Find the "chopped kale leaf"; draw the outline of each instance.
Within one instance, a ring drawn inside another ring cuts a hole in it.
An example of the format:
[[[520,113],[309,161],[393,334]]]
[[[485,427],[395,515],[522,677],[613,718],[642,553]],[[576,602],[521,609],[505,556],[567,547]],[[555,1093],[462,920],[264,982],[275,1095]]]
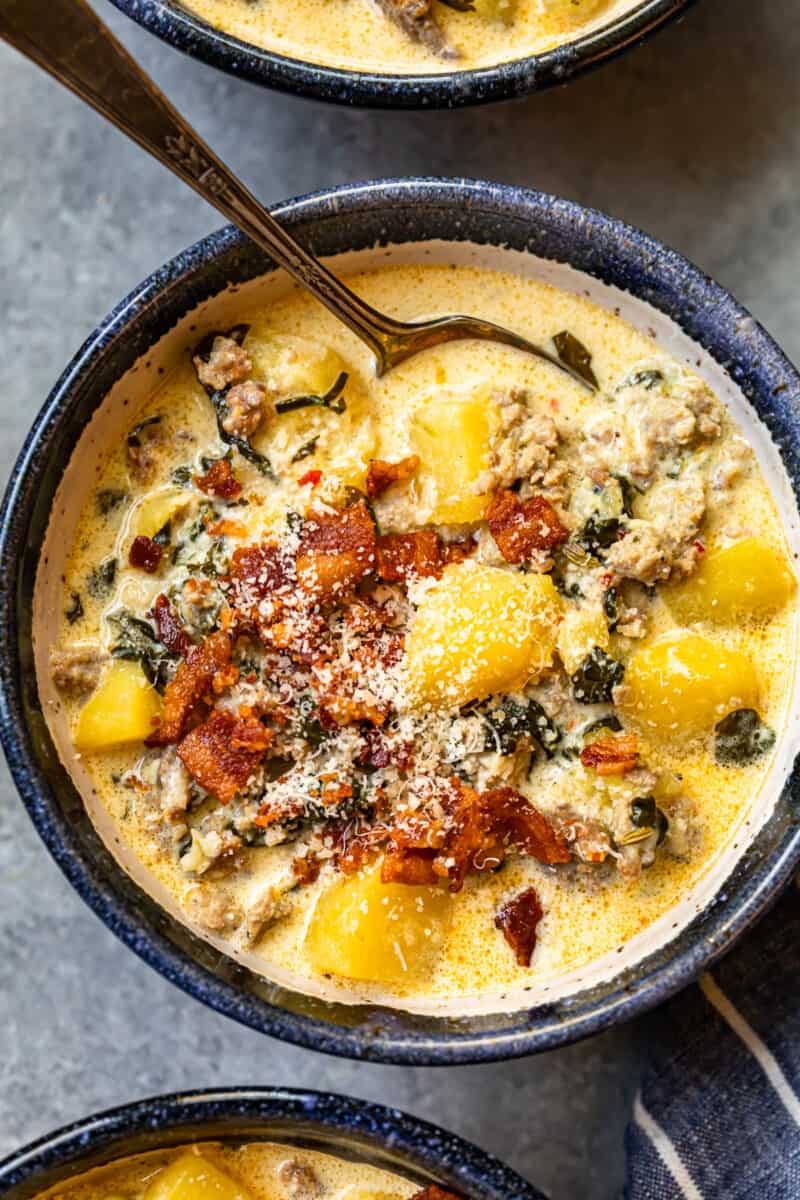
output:
[[[555,346],[558,357],[562,363],[568,367],[593,388],[598,388],[599,384],[592,367],[592,356],[585,346],[571,333],[565,330],[555,335],[552,340]]]
[[[70,605],[65,611],[66,620],[72,625],[84,616],[84,610],[80,595],[76,592],[71,593]]]
[[[772,749],[776,739],[774,731],[762,722],[758,714],[752,709],[744,708],[730,713],[715,726],[715,757],[718,763],[725,766],[738,766],[745,765],[764,755]]]
[[[308,407],[323,407],[337,414],[343,413],[346,409],[346,402],[342,394],[349,378],[348,372],[341,372],[329,390],[321,396],[311,394],[288,398],[277,402],[275,406],[278,415]]]
[[[111,557],[102,562],[90,572],[87,578],[87,590],[94,599],[101,599],[109,593],[116,578],[117,564],[116,558]]]
[[[602,648],[595,646],[571,677],[574,698],[585,705],[612,701],[613,689],[623,680],[625,669],[623,664],[609,656]]]

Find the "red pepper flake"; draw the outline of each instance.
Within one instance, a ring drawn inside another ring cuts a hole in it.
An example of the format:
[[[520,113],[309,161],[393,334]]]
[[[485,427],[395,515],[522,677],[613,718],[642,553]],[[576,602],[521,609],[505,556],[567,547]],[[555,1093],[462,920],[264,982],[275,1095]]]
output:
[[[322,471],[318,469],[311,469],[297,479],[298,486],[304,486],[309,485],[313,488],[317,487],[321,480],[323,475]]]
[[[151,575],[157,571],[163,554],[163,547],[149,537],[139,534],[132,542],[129,553],[129,561],[132,566],[143,570]]]
[[[704,544],[698,540],[695,540],[693,544],[696,549],[698,553],[703,554],[706,552],[706,548]]]

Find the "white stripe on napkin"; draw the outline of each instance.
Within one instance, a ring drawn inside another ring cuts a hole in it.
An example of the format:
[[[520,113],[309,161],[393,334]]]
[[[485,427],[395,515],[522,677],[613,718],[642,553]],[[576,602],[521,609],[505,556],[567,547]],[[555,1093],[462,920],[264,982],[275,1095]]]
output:
[[[790,1084],[779,1064],[767,1046],[722,991],[713,976],[707,973],[700,977],[699,984],[705,996],[745,1045],[755,1058],[789,1114],[796,1124],[800,1125],[800,1100]]]
[[[637,1094],[634,1104],[633,1119],[650,1139],[658,1153],[686,1200],[703,1200],[702,1194],[694,1182],[689,1171],[668,1135],[646,1109],[641,1099],[641,1095]]]

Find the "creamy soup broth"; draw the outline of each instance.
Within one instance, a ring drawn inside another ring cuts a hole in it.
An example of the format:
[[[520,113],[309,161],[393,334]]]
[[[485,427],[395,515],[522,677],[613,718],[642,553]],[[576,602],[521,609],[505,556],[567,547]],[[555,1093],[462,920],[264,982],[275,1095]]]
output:
[[[49,719],[67,718],[79,760],[124,846],[171,897],[187,922],[261,971],[345,1000],[378,999],[410,1008],[489,997],[556,979],[624,946],[684,898],[732,839],[765,782],[785,725],[796,651],[795,581],[781,519],[750,447],[707,385],[620,318],[581,297],[530,279],[470,267],[397,266],[362,274],[349,282],[374,305],[401,315],[475,310],[552,346],[600,387],[596,394],[547,364],[497,345],[458,342],[420,355],[376,381],[368,352],[315,303],[297,292],[238,313],[239,325],[193,341],[103,461],[85,499],[65,573],[62,612],[50,665],[60,698]]]
[[[299,59],[337,67],[395,73],[438,73],[487,65],[549,50],[603,24],[634,6],[630,3],[608,0],[476,0],[462,11],[436,0],[306,0],[189,0],[185,6],[210,23],[246,42]]]
[[[425,1200],[435,1200],[432,1195],[397,1175],[362,1162],[347,1160],[309,1149],[265,1142],[250,1142],[239,1145],[205,1142],[123,1158],[88,1172],[43,1193],[37,1200],[209,1200],[313,1200]],[[445,1200],[449,1194],[442,1191],[438,1200]]]

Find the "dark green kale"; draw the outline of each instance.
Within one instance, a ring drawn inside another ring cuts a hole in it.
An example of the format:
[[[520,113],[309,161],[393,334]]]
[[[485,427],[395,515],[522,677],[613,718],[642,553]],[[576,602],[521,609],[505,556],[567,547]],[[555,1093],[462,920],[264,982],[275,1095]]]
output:
[[[71,625],[81,619],[84,614],[84,610],[80,595],[76,592],[72,592],[70,600],[70,605],[65,611],[65,615],[68,622]]]
[[[592,704],[612,701],[613,689],[623,680],[625,669],[623,664],[609,656],[602,648],[595,646],[571,677],[574,698],[580,703]]]
[[[733,711],[715,726],[715,757],[717,762],[725,766],[737,766],[746,765],[770,751],[774,745],[776,738],[774,731],[762,722],[758,714],[752,709],[745,708]]]
[[[296,463],[306,458],[314,455],[316,451],[319,435],[317,435],[302,445],[291,458],[291,463]]]
[[[95,495],[95,503],[98,514],[102,516],[106,516],[126,500],[128,494],[123,488],[105,488],[97,491]]]
[[[159,641],[153,627],[146,621],[136,616],[126,609],[121,609],[107,617],[108,622],[114,628],[116,636],[110,650],[112,657],[139,662],[149,680],[159,691],[163,691],[172,674],[178,656],[169,652]]]
[[[605,591],[603,595],[603,608],[608,624],[609,631],[614,633],[619,622],[619,592],[617,588],[612,586]]]
[[[598,381],[592,367],[592,356],[585,346],[571,333],[566,330],[554,335],[553,340],[559,360],[584,380],[594,389],[599,387]]]
[[[587,520],[576,539],[591,555],[602,560],[604,551],[618,541],[623,527],[621,521],[615,517],[604,518],[594,515]]]
[[[161,423],[162,419],[161,415],[156,414],[145,418],[134,426],[127,435],[127,444],[129,448],[134,449],[140,448],[142,444],[142,433],[147,429]]]
[[[329,390],[321,396],[311,394],[288,398],[277,402],[275,406],[278,415],[308,407],[323,407],[337,414],[343,413],[346,409],[347,405],[342,393],[348,381],[349,377],[347,372],[341,372]]]
[[[630,809],[631,823],[637,828],[654,830],[658,831],[657,845],[661,845],[669,829],[669,823],[668,819],[661,809],[657,807],[656,801],[653,796],[637,797],[631,802]]]
[[[101,599],[108,595],[115,581],[117,568],[117,560],[111,557],[102,562],[90,572],[87,578],[87,590],[94,599]]]
[[[173,469],[170,474],[171,482],[177,486],[184,488],[191,488],[193,479],[193,471],[190,465],[184,464]]]

